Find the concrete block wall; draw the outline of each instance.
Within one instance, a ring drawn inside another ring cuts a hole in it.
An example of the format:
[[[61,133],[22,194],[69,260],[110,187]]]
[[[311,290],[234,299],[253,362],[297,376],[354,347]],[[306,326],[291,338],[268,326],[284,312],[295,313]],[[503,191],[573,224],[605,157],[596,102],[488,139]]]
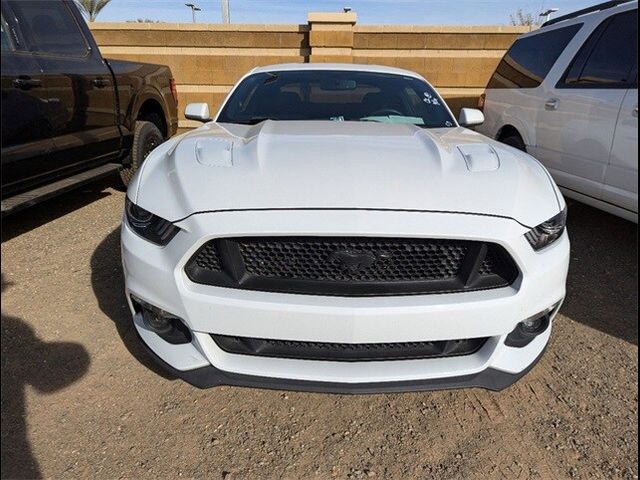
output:
[[[180,130],[194,127],[199,124],[184,119],[182,111],[188,102],[208,102],[215,112],[233,84],[252,67],[277,63],[338,62],[390,65],[417,71],[438,88],[456,114],[461,106],[474,106],[502,55],[515,39],[529,28],[498,26],[482,27],[358,25],[356,13],[309,13],[307,25],[245,25],[149,23],[91,23],[90,27],[104,57],[164,64],[170,66],[177,84],[180,113]]]
[[[483,27],[475,26],[388,26],[356,26],[354,36],[353,61],[357,63],[389,65],[418,72],[437,88],[456,115],[460,108],[466,106],[476,106],[478,98],[503,55],[517,37],[529,28],[500,26]]]

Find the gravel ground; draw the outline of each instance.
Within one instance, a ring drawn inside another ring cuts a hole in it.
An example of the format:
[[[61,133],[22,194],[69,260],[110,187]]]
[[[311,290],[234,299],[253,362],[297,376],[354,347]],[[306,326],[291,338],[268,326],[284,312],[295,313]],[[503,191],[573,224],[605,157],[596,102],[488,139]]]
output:
[[[143,351],[133,332],[123,293],[118,233],[124,194],[106,184],[67,194],[2,221],[2,477],[169,478],[181,477],[237,478],[564,478],[638,478],[637,367],[638,358],[637,261],[637,226],[580,204],[571,205],[569,227],[573,245],[568,298],[555,324],[551,343],[539,365],[516,385],[498,394],[476,389],[443,392],[352,396],[284,392],[227,387],[200,390],[160,373]]]

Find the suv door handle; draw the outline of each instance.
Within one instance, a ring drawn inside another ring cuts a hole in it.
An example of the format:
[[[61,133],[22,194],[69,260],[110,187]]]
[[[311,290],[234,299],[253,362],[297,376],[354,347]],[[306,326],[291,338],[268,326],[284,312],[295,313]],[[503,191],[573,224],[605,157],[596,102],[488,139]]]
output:
[[[109,85],[109,81],[105,79],[101,78],[97,78],[92,80],[92,84],[97,88],[103,88]]]
[[[14,79],[12,83],[14,87],[24,90],[28,90],[35,87],[40,87],[41,83],[40,79],[36,79],[29,77],[24,76]]]
[[[632,116],[637,117],[638,117],[638,106],[636,105],[632,112]]]
[[[558,108],[559,100],[554,98],[550,98],[552,99],[548,99],[545,103],[544,106],[546,110],[555,110]]]

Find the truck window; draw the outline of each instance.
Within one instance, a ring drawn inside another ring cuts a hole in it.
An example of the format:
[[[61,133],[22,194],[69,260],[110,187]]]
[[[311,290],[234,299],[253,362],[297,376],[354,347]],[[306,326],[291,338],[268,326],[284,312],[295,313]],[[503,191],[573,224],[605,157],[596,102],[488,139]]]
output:
[[[636,10],[615,15],[601,23],[578,52],[558,86],[567,88],[626,88],[635,83],[637,71],[638,37],[638,14]]]
[[[28,45],[30,51],[43,54],[73,56],[79,57],[87,55],[89,49],[81,30],[68,6],[61,1],[41,0],[19,1],[13,0],[9,2],[20,22],[20,27]]]
[[[570,26],[540,33],[517,40],[504,56],[490,80],[487,88],[534,88],[540,85],[570,41],[581,28],[583,24],[576,24]]]

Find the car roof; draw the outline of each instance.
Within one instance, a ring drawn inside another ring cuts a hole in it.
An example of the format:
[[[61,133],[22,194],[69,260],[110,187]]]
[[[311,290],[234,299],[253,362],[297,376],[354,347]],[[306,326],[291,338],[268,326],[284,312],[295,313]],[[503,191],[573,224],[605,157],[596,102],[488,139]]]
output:
[[[250,73],[258,73],[284,71],[349,71],[360,72],[383,73],[408,76],[427,81],[422,76],[415,72],[398,68],[380,65],[359,64],[347,63],[287,63],[285,64],[276,64],[263,66],[254,68]]]

